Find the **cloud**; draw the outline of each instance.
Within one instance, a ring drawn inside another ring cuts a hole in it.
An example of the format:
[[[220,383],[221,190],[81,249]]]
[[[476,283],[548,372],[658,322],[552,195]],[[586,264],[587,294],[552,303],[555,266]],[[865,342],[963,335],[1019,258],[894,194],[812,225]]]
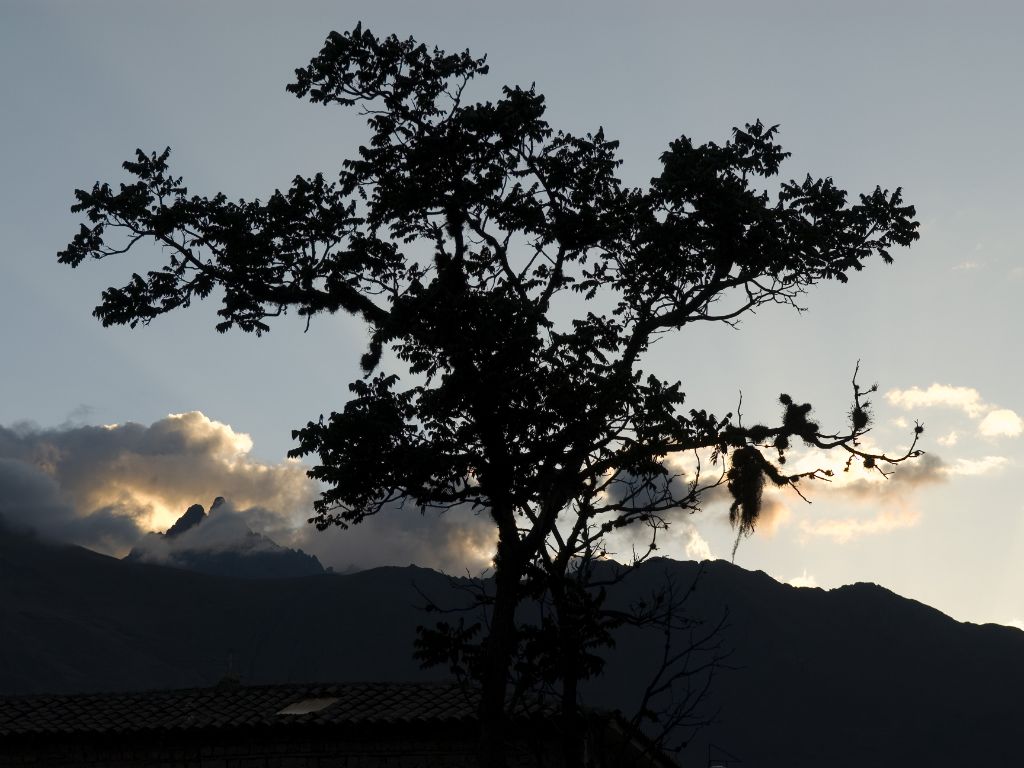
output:
[[[986,456],[980,459],[958,459],[951,465],[944,467],[944,472],[949,475],[970,476],[978,476],[990,474],[1004,468],[1010,462],[1006,457],[998,456]]]
[[[695,525],[689,524],[687,532],[687,539],[685,547],[685,552],[687,559],[697,561],[713,560],[717,559],[713,554],[708,543],[700,534]]]
[[[894,389],[885,394],[886,399],[893,405],[909,410],[936,407],[944,407],[962,410],[969,417],[978,421],[978,433],[985,437],[1018,437],[1024,430],[1024,421],[1013,410],[1002,408],[984,401],[976,388],[953,386],[934,383],[925,390],[915,387],[906,390]],[[956,433],[952,432],[946,439],[952,438],[953,442],[939,442],[945,445],[952,445],[956,438]]]
[[[51,430],[24,425],[0,429],[0,458],[7,470],[0,478],[0,496],[4,497],[3,515],[13,525],[30,528],[48,538],[87,546],[113,554],[123,554],[146,531],[167,529],[190,504],[222,495],[233,500],[238,508],[252,508],[252,518],[270,535],[287,535],[308,517],[317,490],[299,462],[264,463],[251,458],[252,438],[197,411],[168,416],[148,426],[136,423],[102,426],[65,425]]]
[[[864,469],[857,461],[845,472],[846,453],[794,449],[788,453],[785,471],[790,474],[831,469],[832,475],[826,480],[804,480],[797,487],[812,503],[808,504],[790,488],[767,484],[764,490],[762,510],[756,525],[756,535],[775,535],[786,526],[795,525],[801,537],[829,538],[841,544],[860,538],[912,527],[921,520],[921,512],[916,503],[917,493],[923,488],[946,482],[956,477],[977,477],[1002,471],[1011,463],[1007,457],[994,455],[946,461],[931,452],[886,469],[887,477],[876,471]],[[715,520],[728,521],[724,511],[732,500],[724,483],[704,494],[701,507],[715,511]],[[822,510],[834,509],[839,504],[853,509],[851,515],[822,517]],[[871,452],[880,452],[880,448],[863,440],[859,448]]]
[[[497,542],[496,527],[486,511],[457,507],[442,513],[431,511],[423,513],[412,507],[403,508],[395,505],[346,530],[334,529],[318,532],[312,528],[305,529],[289,540],[289,546],[299,547],[340,571],[359,570],[382,565],[419,565],[454,574],[478,574],[491,568]],[[692,522],[686,509],[665,514],[670,527],[657,533],[658,554],[697,560],[717,560],[709,545]],[[646,551],[652,529],[642,524],[635,524],[608,534],[606,543],[610,556],[619,560],[628,560],[635,547],[638,552]],[[671,487],[678,492],[683,481],[676,477]]]
[[[253,444],[250,437],[197,411],[168,416],[150,425],[131,423],[103,426],[66,425],[46,430],[27,425],[0,428],[0,514],[11,526],[33,530],[51,540],[77,544],[120,557],[144,538],[149,559],[161,560],[160,547],[169,548],[171,543],[144,534],[167,529],[193,503],[207,504],[218,495],[230,501],[197,528],[183,533],[176,545],[193,549],[217,550],[236,547],[250,529],[263,534],[282,546],[303,549],[338,570],[357,570],[376,566],[417,564],[456,573],[481,571],[489,566],[495,550],[494,525],[487,516],[463,510],[421,515],[417,510],[389,509],[346,531],[330,529],[321,533],[306,522],[320,488],[306,476],[306,467],[297,461],[261,462],[251,456]]]
[[[827,538],[841,544],[869,535],[873,535],[911,527],[917,524],[921,516],[919,510],[904,503],[898,502],[879,510],[869,517],[850,516],[845,518],[836,518],[816,520],[806,520],[801,522],[801,530],[805,535]]]
[[[959,438],[958,433],[954,430],[943,436],[937,437],[937,443],[942,446],[951,447],[957,443]]]
[[[612,477],[604,494],[605,502],[610,505],[620,505],[625,509],[638,509],[646,507],[662,507],[674,500],[684,499],[689,495],[691,483],[695,474],[693,465],[689,465],[678,459],[674,458],[663,463],[666,474],[648,478],[621,471]]]
[[[10,526],[32,530],[49,539],[86,546],[112,555],[123,556],[149,532],[166,530],[193,503],[207,504],[219,495],[230,502],[193,531],[187,531],[178,545],[210,550],[236,547],[250,529],[263,534],[281,546],[303,549],[338,570],[358,570],[376,566],[417,564],[454,573],[479,572],[489,566],[495,550],[495,527],[487,515],[459,508],[443,514],[398,508],[389,509],[346,531],[335,529],[320,532],[307,522],[320,487],[306,476],[306,466],[296,461],[262,462],[252,457],[253,442],[248,435],[197,411],[169,416],[148,425],[130,423],[102,426],[65,425],[47,430],[25,424],[0,428],[0,514]],[[145,547],[164,547],[156,537],[148,537]],[[160,559],[161,552],[153,551],[151,559]]]
[[[926,454],[916,460],[900,464],[887,479],[876,473],[869,473],[848,481],[840,481],[826,486],[825,493],[839,500],[848,500],[868,508],[868,515],[854,514],[839,518],[815,518],[800,521],[800,532],[806,536],[828,538],[838,543],[846,543],[864,536],[885,533],[914,526],[920,519],[920,511],[912,502],[912,497],[917,488],[942,482],[954,471],[934,454]]]
[[[878,500],[895,497],[903,497],[922,486],[935,484],[943,481],[950,471],[946,463],[935,454],[925,454],[915,459],[906,461],[892,468],[892,472],[887,478],[876,472],[868,472],[847,482],[834,484],[835,492],[850,498]]]
[[[700,494],[699,503],[702,509],[728,496],[725,486],[714,486],[714,482],[721,477],[720,468],[708,472],[709,463],[705,463],[702,473],[699,464],[692,454],[672,455],[663,462],[668,474],[650,479],[649,483],[627,472],[620,472],[610,484],[604,495],[604,501],[609,504],[620,504],[627,508],[649,505],[664,506],[672,500],[686,499],[690,494],[692,482],[699,477],[702,485],[710,486]],[[655,540],[658,554],[698,561],[717,559],[692,521],[692,507],[666,509],[661,514],[669,528],[657,530]],[[606,536],[607,552],[612,558],[624,561],[630,560],[634,553],[645,553],[652,540],[652,528],[639,521],[623,528],[614,530]],[[599,523],[610,518],[600,518],[594,522]]]
[[[253,458],[251,437],[197,412],[169,416],[150,425],[131,423],[103,426],[63,425],[52,430],[22,425],[0,429],[0,517],[48,537],[118,555],[125,554],[147,531],[166,530],[190,505],[223,495],[234,504],[218,521],[211,518],[195,534],[194,548],[228,546],[248,528],[264,534],[282,546],[303,549],[338,570],[358,570],[381,565],[419,565],[457,573],[477,573],[489,567],[495,550],[495,527],[486,513],[460,507],[442,514],[395,506],[348,530],[332,529],[320,532],[306,523],[319,487],[305,475],[306,467],[297,461],[262,462]],[[872,472],[854,480],[837,471],[835,483],[814,483],[811,497],[817,500],[831,495],[888,509],[875,519],[852,515],[851,519],[806,521],[799,526],[803,534],[843,540],[914,524],[918,517],[907,500],[914,487],[954,476],[977,476],[1002,470],[1009,461],[997,455],[945,463],[929,455],[900,466],[889,482]],[[659,539],[662,551],[694,559],[713,559],[715,554],[692,522],[676,517]],[[792,505],[804,506],[792,493],[788,498],[767,488],[757,533],[770,536],[793,519]],[[731,500],[723,485],[706,494],[705,505],[724,508]]]
[[[679,511],[667,517],[668,528],[657,531],[655,556],[663,556],[676,559],[685,559],[699,562],[720,559],[713,552],[709,543],[701,533],[694,520],[704,520],[704,516],[699,514],[695,515],[687,511]],[[608,556],[620,562],[629,562],[634,554],[645,554],[651,541],[651,528],[641,524],[635,524],[625,528],[611,532],[606,539]]]
[[[784,499],[783,494],[786,489],[777,489],[773,488],[767,488],[762,501],[762,506],[756,524],[756,533],[770,537],[775,535],[782,526],[789,522],[793,514],[790,506]]]
[[[799,588],[817,588],[818,584],[815,577],[813,575],[809,575],[806,569],[804,569],[801,575],[785,581],[786,583]]]
[[[953,386],[934,383],[925,390],[915,387],[906,390],[894,389],[885,393],[885,398],[892,404],[907,410],[934,407],[943,407],[958,408],[973,418],[981,415],[987,408],[976,389],[969,387]]]
[[[1024,421],[1014,411],[1007,409],[997,409],[991,411],[983,418],[978,427],[979,431],[983,436],[990,437],[1006,436],[1011,437],[1019,436],[1024,430]]]
[[[259,508],[236,509],[230,501],[225,501],[212,505],[208,515],[198,524],[169,536],[154,533],[144,537],[133,547],[133,554],[145,562],[174,563],[178,553],[213,553],[244,550],[249,553],[278,551],[283,548],[265,536],[255,536],[250,523],[269,513]]]
[[[830,538],[838,543],[845,543],[867,535],[880,534],[917,525],[922,514],[913,501],[913,494],[919,488],[944,482],[950,477],[987,475],[1000,471],[1008,465],[1009,459],[1001,456],[986,456],[979,459],[960,458],[949,464],[933,454],[926,454],[916,460],[900,464],[888,479],[874,473],[850,481],[834,484],[825,491],[838,500],[848,500],[865,506],[871,512],[867,515],[851,515],[841,518],[810,519],[800,521],[800,531],[806,536]]]
[[[713,516],[718,521],[728,523],[727,510],[734,500],[728,489],[728,482],[724,479],[723,470],[729,465],[727,461],[716,468],[709,461],[705,461],[702,479],[704,487],[699,496],[699,509]],[[792,513],[786,495],[787,491],[778,489],[770,483],[766,483],[762,499],[762,504],[755,525],[755,530],[758,535],[773,536],[791,519]],[[694,478],[692,472],[675,480],[677,491],[689,486],[686,484]],[[681,471],[682,463],[672,467]]]
[[[308,553],[316,555],[323,563],[343,572],[387,565],[417,565],[457,575],[470,574],[477,575],[491,567],[497,539],[494,523],[486,513],[460,507],[443,512],[431,511],[421,514],[420,510],[395,506],[384,510],[347,529],[331,528],[321,532],[310,526],[300,530],[287,542],[289,546],[301,548]]]
[[[133,518],[116,507],[106,506],[95,509],[88,517],[80,517],[73,506],[63,496],[57,483],[42,470],[18,460],[0,458],[0,520],[17,530],[48,534],[48,538],[77,543],[100,550],[122,547],[138,538],[142,532]]]

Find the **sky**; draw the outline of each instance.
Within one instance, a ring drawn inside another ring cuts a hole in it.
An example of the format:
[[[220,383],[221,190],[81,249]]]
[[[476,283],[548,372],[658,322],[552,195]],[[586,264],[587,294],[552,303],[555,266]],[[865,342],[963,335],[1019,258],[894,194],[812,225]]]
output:
[[[733,127],[757,120],[780,125],[785,177],[828,176],[853,193],[900,186],[919,214],[921,239],[888,267],[876,259],[846,285],[818,285],[804,298],[805,313],[766,307],[738,328],[697,327],[659,341],[645,363],[650,372],[682,382],[690,406],[721,413],[735,409],[741,392],[745,419],[778,419],[780,392],[811,403],[823,424],[843,425],[849,405],[851,376],[859,360],[861,384],[879,383],[872,441],[891,452],[904,447],[916,419],[924,424],[923,457],[886,481],[863,474],[805,488],[811,505],[790,493],[769,498],[766,519],[736,552],[736,563],[800,585],[824,587],[869,580],[963,620],[1024,625],[1024,498],[1018,486],[1024,455],[1021,330],[1024,320],[1024,258],[1020,73],[1024,68],[1024,11],[1015,3],[877,2],[582,3],[400,2],[191,2],[7,0],[0,4],[0,420],[0,514],[63,540],[122,556],[145,531],[166,529],[190,504],[224,496],[260,530],[341,570],[410,562],[459,572],[486,567],[492,535],[485,519],[466,514],[435,519],[400,510],[348,531],[317,532],[305,523],[315,491],[300,464],[286,459],[292,429],[344,405],[367,338],[360,322],[343,316],[318,319],[309,330],[287,317],[263,337],[214,333],[214,304],[160,318],[149,327],[104,329],[90,314],[103,290],[154,264],[145,252],[72,270],[56,261],[81,221],[69,211],[75,188],[125,180],[119,164],[135,152],[172,148],[171,165],[195,193],[264,198],[298,174],[333,173],[367,136],[357,116],[300,101],[283,90],[295,70],[317,53],[327,33],[355,26],[488,56],[492,73],[476,87],[489,99],[505,84],[531,84],[546,95],[551,125],[579,133],[598,128],[620,141],[624,180],[642,186],[658,169],[658,156],[678,135],[723,142]],[[659,552],[672,558],[730,557],[734,539],[723,498],[714,498],[697,514],[679,516]]]

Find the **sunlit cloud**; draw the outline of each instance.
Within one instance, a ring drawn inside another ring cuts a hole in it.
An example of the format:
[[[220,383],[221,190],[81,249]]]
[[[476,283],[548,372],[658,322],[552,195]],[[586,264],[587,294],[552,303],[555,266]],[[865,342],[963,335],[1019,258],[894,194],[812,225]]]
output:
[[[970,476],[979,476],[992,474],[1005,468],[1009,462],[1008,458],[1001,456],[986,456],[979,459],[958,459],[952,464],[944,468],[944,472],[949,475]]]
[[[687,539],[684,551],[687,559],[695,561],[704,561],[717,559],[712,552],[709,543],[702,537],[700,533],[694,525],[690,524],[687,531]]]
[[[0,429],[0,516],[14,527],[31,528],[47,538],[82,545],[110,554],[123,556],[150,531],[164,531],[194,503],[207,505],[218,496],[226,497],[228,505],[178,542],[196,550],[229,547],[253,530],[286,547],[299,548],[316,555],[325,566],[354,571],[384,565],[420,565],[453,573],[480,572],[490,566],[495,550],[495,527],[487,515],[459,508],[442,514],[399,508],[388,509],[347,530],[331,529],[322,533],[307,522],[320,487],[306,476],[307,467],[298,461],[265,462],[254,459],[252,437],[198,411],[168,416],[150,425],[132,423],[40,429],[25,425]],[[161,543],[159,539],[148,539],[151,548]]]
[[[146,532],[166,530],[192,503],[207,504],[218,495],[228,498],[234,518],[223,517],[220,527],[210,524],[197,529],[195,536],[230,538],[251,528],[283,546],[300,548],[339,570],[356,570],[383,565],[418,565],[456,573],[478,573],[491,567],[496,541],[494,522],[479,510],[455,509],[442,514],[395,506],[346,531],[335,528],[322,533],[306,523],[319,487],[306,476],[306,467],[297,461],[265,462],[254,459],[251,436],[198,411],[168,416],[149,425],[133,423],[41,429],[23,425],[0,429],[0,516],[10,523],[37,529],[42,535],[118,555],[125,554]],[[856,464],[843,473],[843,456],[835,452],[824,454],[791,450],[785,471],[798,472],[817,466],[833,470],[832,482],[803,482],[799,487],[809,499],[823,504],[829,499],[883,512],[832,519],[816,518],[823,506],[809,506],[791,489],[766,488],[763,507],[755,529],[759,536],[772,536],[795,524],[801,536],[824,536],[840,542],[915,524],[920,516],[909,500],[916,487],[958,476],[971,477],[992,474],[1009,466],[1007,457],[959,458],[946,464],[931,454],[900,465],[889,480]],[[687,514],[672,519],[670,529],[658,535],[659,553],[696,560],[715,559],[715,553]],[[612,540],[609,548],[626,557],[649,531],[641,525],[626,538]],[[701,503],[720,514],[732,502],[725,485],[708,492]],[[721,478],[722,464],[705,467],[708,483]],[[691,478],[695,468],[678,463],[680,484]]]
[[[755,530],[761,536],[774,537],[793,517],[791,502],[799,501],[793,492],[786,493],[787,489],[777,489],[771,488],[766,490],[762,500],[762,507],[758,516]]]
[[[1018,437],[1024,430],[1024,421],[1014,411],[985,402],[977,389],[971,387],[953,386],[934,383],[926,389],[915,387],[903,390],[893,389],[884,395],[891,404],[906,410],[917,410],[925,408],[940,407],[959,409],[972,419],[980,419],[977,426],[979,434],[987,438],[1002,437]],[[954,432],[944,438],[954,442],[943,442],[940,437],[940,444],[951,445],[955,442],[956,433]]]
[[[457,507],[444,512],[432,511],[421,513],[417,508],[394,505],[345,530],[333,527],[321,532],[310,526],[301,529],[285,543],[317,556],[322,563],[343,572],[390,565],[427,567],[454,575],[478,575],[491,568],[497,541],[496,528],[489,515],[464,507]]]
[[[663,516],[668,528],[655,530],[644,524],[635,524],[611,531],[605,537],[606,550],[610,558],[623,562],[631,561],[634,555],[645,555],[652,542],[656,545],[655,555],[679,559],[702,561],[719,559],[695,523],[708,520],[710,510],[718,508],[727,493],[723,485],[709,489],[700,497],[700,513],[692,509],[680,509],[667,511]],[[672,462],[671,468],[680,472],[680,464]]]
[[[953,386],[934,383],[924,390],[917,387],[903,390],[893,389],[885,393],[886,400],[896,406],[908,410],[935,407],[946,407],[959,409],[972,418],[979,416],[989,408],[983,401],[978,390],[971,387]]]
[[[836,519],[806,520],[801,521],[801,531],[807,535],[832,539],[835,543],[843,544],[864,536],[886,533],[915,526],[920,520],[921,514],[919,510],[903,502],[898,502],[867,517],[851,516]]]
[[[274,513],[257,508],[236,510],[231,502],[220,498],[211,507],[207,515],[183,530],[180,525],[173,535],[151,533],[141,538],[132,549],[133,558],[145,562],[169,565],[187,568],[189,560],[197,554],[221,553],[230,551],[250,555],[281,552],[285,549],[269,538],[256,534],[250,526]]]
[[[652,489],[640,490],[635,497],[629,497],[637,488],[630,485],[630,476],[624,474],[623,482],[611,484],[601,500],[605,503],[621,503],[628,498],[640,504],[657,500],[666,489],[677,499],[686,498],[694,481],[702,489],[696,503],[700,510],[717,509],[729,494],[722,481],[724,469],[722,460],[711,462],[709,450],[699,455],[692,451],[668,456],[663,463],[670,474],[655,483]],[[609,558],[630,562],[634,556],[646,554],[652,542],[657,546],[656,554],[698,561],[718,559],[693,522],[705,515],[692,516],[696,509],[685,507],[666,511],[663,516],[668,528],[655,531],[649,526],[637,523],[611,532],[604,538]]]
[[[922,487],[944,482],[949,474],[949,467],[937,456],[926,454],[917,459],[899,464],[887,478],[876,472],[836,473],[836,483],[824,485],[823,498],[853,504],[862,511],[840,517],[819,518],[812,513],[800,521],[799,530],[804,537],[827,538],[841,544],[866,536],[882,534],[915,526],[920,521],[921,513],[914,501],[915,494]]]
[[[918,501],[922,489],[959,478],[987,476],[1003,471],[1011,462],[1006,456],[958,457],[944,460],[932,452],[892,465],[881,463],[869,468],[857,457],[847,466],[849,454],[839,451],[826,452],[800,447],[787,452],[787,462],[780,469],[791,476],[818,470],[817,478],[804,478],[795,488],[767,485],[764,490],[762,511],[755,527],[755,534],[771,536],[787,528],[795,528],[800,539],[827,538],[839,543],[846,543],[866,536],[879,535],[916,526],[923,516]],[[921,390],[912,400],[953,401],[977,411],[982,400],[975,392],[961,389],[952,393],[932,390],[932,396]],[[704,497],[704,506],[715,509],[717,520],[727,520],[724,511],[732,499],[723,484]],[[883,453],[882,448],[866,436],[857,447],[867,453]],[[960,436],[954,430],[941,437],[938,442],[947,448],[957,444]],[[837,507],[844,512],[836,515]]]
[[[789,585],[800,588],[814,588],[819,587],[815,577],[809,574],[805,568],[801,575],[785,581]]]
[[[829,486],[822,496],[840,501],[851,502],[864,511],[842,516],[817,519],[813,515],[799,521],[800,533],[805,536],[827,538],[841,544],[866,536],[882,534],[915,526],[921,519],[921,511],[914,497],[919,488],[948,481],[952,477],[975,477],[993,474],[1005,468],[1010,462],[1005,456],[987,456],[977,459],[960,458],[948,464],[933,454],[926,454],[917,460],[900,464],[887,479],[876,472]]]
[[[972,260],[967,260],[957,264],[952,269],[955,271],[969,271],[978,269],[980,266],[979,262]]]
[[[5,481],[0,487],[0,495],[7,498],[3,513],[9,523],[33,528],[46,537],[92,547],[111,554],[124,554],[144,532],[165,530],[192,504],[225,495],[238,509],[253,508],[254,528],[264,528],[269,535],[286,536],[308,519],[317,489],[306,475],[306,466],[292,460],[266,464],[251,457],[251,437],[196,411],[168,416],[149,425],[134,423],[41,429],[23,425],[0,429],[0,458],[9,463]],[[23,480],[20,493],[12,496],[9,486],[16,485],[15,468]],[[40,515],[36,509],[41,503],[50,513]],[[34,495],[24,489],[34,487]]]
[[[755,524],[754,535],[772,537],[794,524],[802,535],[828,535],[845,541],[870,532],[881,532],[898,526],[894,520],[865,525],[863,520],[856,526],[815,517],[836,503],[853,504],[866,510],[873,510],[880,505],[901,504],[909,508],[908,500],[920,486],[946,481],[946,467],[938,457],[928,454],[886,469],[888,478],[876,470],[865,468],[859,460],[846,467],[847,454],[836,451],[823,452],[810,449],[796,448],[787,453],[787,463],[781,468],[786,474],[794,475],[820,470],[817,479],[805,478],[794,487],[777,487],[769,482],[764,489],[761,509]],[[724,511],[733,500],[724,484],[713,489],[702,498],[702,507],[717,512],[715,519],[728,522]],[[865,438],[860,445],[862,450],[881,452]],[[914,524],[918,519],[907,514],[901,517],[903,527]],[[849,529],[850,533],[840,533],[840,529]]]
[[[988,413],[978,425],[979,433],[987,437],[998,437],[1002,436],[1013,437],[1019,436],[1024,430],[1024,421],[1014,411],[1007,409],[996,409]]]

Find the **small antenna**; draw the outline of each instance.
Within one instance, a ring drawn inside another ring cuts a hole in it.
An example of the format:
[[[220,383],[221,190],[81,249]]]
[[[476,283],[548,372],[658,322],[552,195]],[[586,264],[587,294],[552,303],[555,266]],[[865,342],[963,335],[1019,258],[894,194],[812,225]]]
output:
[[[234,667],[234,651],[230,647],[227,652],[226,664],[227,668],[225,675],[216,683],[216,688],[220,689],[237,687],[241,685],[240,677]]]

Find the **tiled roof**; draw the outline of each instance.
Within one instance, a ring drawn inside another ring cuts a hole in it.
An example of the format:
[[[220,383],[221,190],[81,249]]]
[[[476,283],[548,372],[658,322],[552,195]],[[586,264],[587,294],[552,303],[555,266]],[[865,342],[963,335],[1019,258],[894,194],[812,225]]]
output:
[[[0,697],[0,736],[58,734],[122,734],[142,732],[274,727],[296,725],[361,726],[399,724],[457,724],[476,719],[476,696],[456,684],[353,683],[349,684],[247,686],[134,693],[12,697]]]

